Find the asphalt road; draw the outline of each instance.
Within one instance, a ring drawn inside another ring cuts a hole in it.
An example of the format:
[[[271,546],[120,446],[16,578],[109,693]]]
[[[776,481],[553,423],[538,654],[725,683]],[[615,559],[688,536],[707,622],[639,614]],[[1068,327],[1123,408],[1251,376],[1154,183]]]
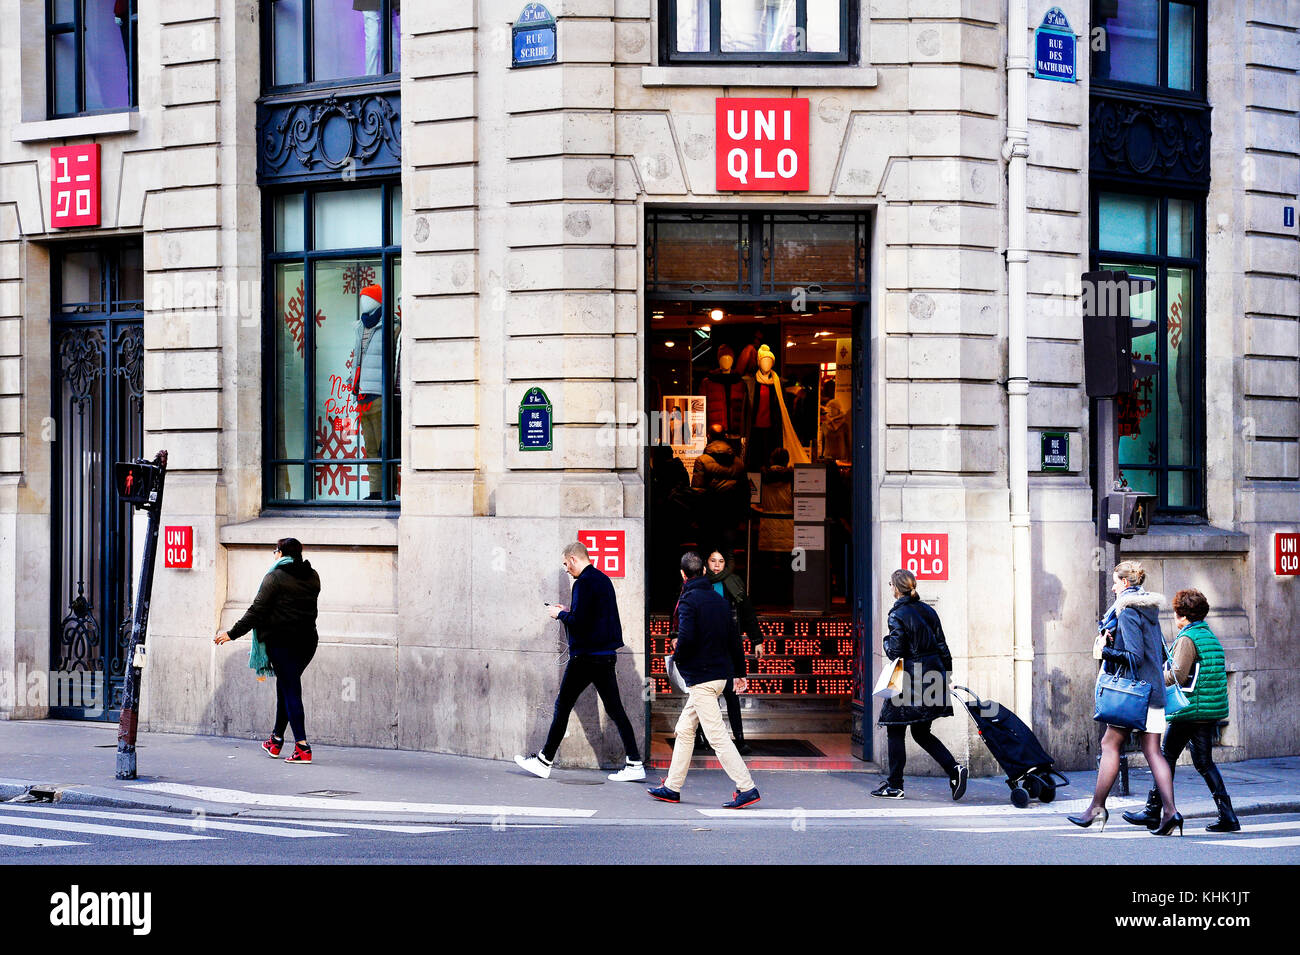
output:
[[[681,825],[580,823],[555,826],[520,823],[454,825],[277,818],[254,814],[219,818],[156,812],[90,808],[69,809],[45,804],[0,804],[0,865],[302,864],[629,864],[973,864],[1276,865],[1300,863],[1300,814],[1244,816],[1242,834],[1214,835],[1203,832],[1207,819],[1190,820],[1182,837],[1158,838],[1124,823],[1115,812],[1106,831],[1076,829],[1062,817],[833,820],[768,820],[740,815],[721,820],[695,819]]]

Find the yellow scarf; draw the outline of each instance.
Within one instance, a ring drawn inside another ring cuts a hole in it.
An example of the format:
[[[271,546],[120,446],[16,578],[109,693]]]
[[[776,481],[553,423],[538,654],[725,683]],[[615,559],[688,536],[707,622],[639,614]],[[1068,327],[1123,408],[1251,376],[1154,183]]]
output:
[[[768,372],[766,378],[761,370],[755,372],[755,381],[759,384],[773,386],[776,393],[782,421],[783,443],[790,456],[790,465],[811,463],[810,459],[804,450],[801,442],[793,427],[784,402],[781,384],[779,377],[774,371]]]

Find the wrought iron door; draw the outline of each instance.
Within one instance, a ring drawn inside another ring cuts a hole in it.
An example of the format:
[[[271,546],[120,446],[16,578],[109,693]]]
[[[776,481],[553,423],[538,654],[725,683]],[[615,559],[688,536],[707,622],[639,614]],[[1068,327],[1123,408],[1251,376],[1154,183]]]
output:
[[[55,302],[52,347],[53,444],[52,449],[52,588],[50,714],[57,717],[115,720],[119,709],[129,640],[134,588],[131,506],[119,503],[112,482],[113,463],[141,456],[143,427],[143,325],[139,301],[123,301],[119,296],[136,292],[135,281],[122,281],[121,261],[139,250],[91,250],[98,266],[86,291],[95,301],[72,303]]]

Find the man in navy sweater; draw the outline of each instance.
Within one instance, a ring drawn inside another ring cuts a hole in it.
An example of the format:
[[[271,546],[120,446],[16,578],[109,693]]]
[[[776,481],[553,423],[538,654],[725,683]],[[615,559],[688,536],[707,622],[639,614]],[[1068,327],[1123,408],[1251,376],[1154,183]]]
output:
[[[745,663],[741,641],[728,599],[717,593],[704,575],[704,562],[698,553],[688,551],[681,559],[680,565],[684,586],[677,607],[677,634],[673,660],[690,693],[676,726],[673,752],[668,776],[660,786],[646,791],[654,798],[673,803],[680,802],[680,792],[688,772],[695,745],[696,727],[700,726],[723,767],[737,787],[732,799],[723,807],[739,809],[759,801],[759,794],[744,762],[725,727],[718,702],[729,678],[737,677],[738,689],[744,690]]]
[[[520,767],[542,778],[548,778],[572,710],[579,696],[590,685],[594,684],[607,713],[617,726],[626,752],[625,767],[607,778],[614,781],[638,781],[646,778],[633,727],[620,700],[616,672],[617,649],[623,646],[621,624],[613,586],[609,578],[591,563],[587,548],[580,541],[568,544],[563,553],[565,570],[574,578],[571,608],[548,604],[548,614],[566,626],[570,659],[562,679],[547,740],[540,752],[527,757],[516,755],[515,760]]]

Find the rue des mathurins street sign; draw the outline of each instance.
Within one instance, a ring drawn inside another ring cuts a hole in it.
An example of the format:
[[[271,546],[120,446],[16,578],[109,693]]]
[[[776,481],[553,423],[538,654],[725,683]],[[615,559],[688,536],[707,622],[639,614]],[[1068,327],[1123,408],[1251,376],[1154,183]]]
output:
[[[557,30],[556,19],[542,3],[527,3],[512,28],[512,68],[550,64],[557,63]]]
[[[1051,7],[1044,16],[1041,24],[1035,31],[1035,78],[1076,83],[1076,37],[1063,11],[1058,7]]]
[[[519,409],[519,450],[524,451],[549,451],[553,449],[552,432],[552,404],[544,391],[537,386],[529,389],[521,401]]]

